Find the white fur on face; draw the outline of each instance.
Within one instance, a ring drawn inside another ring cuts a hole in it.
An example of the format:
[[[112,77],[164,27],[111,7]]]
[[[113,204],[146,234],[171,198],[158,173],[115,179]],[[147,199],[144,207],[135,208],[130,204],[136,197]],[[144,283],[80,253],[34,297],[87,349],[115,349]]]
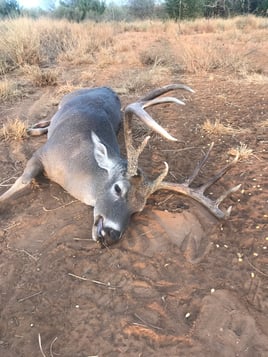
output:
[[[120,227],[118,223],[110,220],[109,219],[105,219],[104,222],[104,226],[112,229],[117,231],[121,231]]]

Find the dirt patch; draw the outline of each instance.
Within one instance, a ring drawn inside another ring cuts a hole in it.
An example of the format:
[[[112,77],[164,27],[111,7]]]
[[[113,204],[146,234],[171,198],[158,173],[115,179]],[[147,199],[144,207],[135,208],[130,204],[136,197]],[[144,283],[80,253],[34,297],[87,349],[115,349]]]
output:
[[[268,92],[266,83],[241,81],[219,74],[198,76],[185,76],[179,80],[196,89],[195,95],[182,94],[188,105],[177,108],[167,105],[149,112],[181,141],[172,145],[154,135],[140,162],[147,172],[156,175],[164,160],[170,164],[169,180],[182,182],[192,171],[212,140],[216,143],[208,164],[197,180],[196,185],[206,180],[225,164],[229,157],[228,150],[243,143],[253,150],[253,155],[240,163],[207,193],[212,197],[217,197],[226,189],[241,183],[241,189],[226,200],[224,207],[233,206],[232,216],[227,221],[217,221],[199,204],[178,195],[160,192],[154,195],[143,212],[134,216],[123,240],[109,249],[102,249],[91,240],[92,210],[71,197],[58,186],[41,177],[28,194],[0,207],[1,222],[0,233],[0,315],[0,355],[6,357],[41,356],[40,344],[46,356],[82,357],[91,356],[263,356],[268,355],[267,223],[267,134]],[[1,122],[14,115],[23,116],[31,123],[55,113],[55,100],[58,96],[57,88],[38,89],[17,105],[8,104],[2,107]],[[0,151],[1,184],[10,183],[5,180],[19,175],[32,153],[45,141],[45,137],[27,139],[16,142],[1,142]],[[218,118],[223,124],[246,130],[237,130],[232,134],[211,137],[201,130],[206,119],[213,121]],[[94,84],[120,87],[117,81],[119,68],[114,68],[108,73],[102,72]],[[123,104],[129,103],[138,97],[122,95]],[[75,83],[76,71],[66,69],[65,76],[71,75]],[[178,81],[178,77],[169,77],[166,82]],[[1,193],[7,189],[3,185]]]

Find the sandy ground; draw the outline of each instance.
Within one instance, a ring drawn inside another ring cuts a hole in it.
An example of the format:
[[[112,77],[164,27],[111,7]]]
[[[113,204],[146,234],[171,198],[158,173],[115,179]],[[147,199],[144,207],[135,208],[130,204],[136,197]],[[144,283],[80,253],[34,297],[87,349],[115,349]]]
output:
[[[139,164],[155,175],[165,160],[170,164],[169,180],[182,182],[191,173],[211,142],[216,141],[209,162],[195,183],[204,182],[222,167],[230,157],[227,152],[243,143],[253,150],[253,155],[239,162],[223,179],[211,188],[207,194],[217,198],[225,189],[241,183],[241,189],[226,199],[222,207],[233,206],[231,217],[225,221],[218,221],[204,208],[190,199],[167,192],[160,192],[151,197],[145,210],[134,216],[122,241],[107,249],[102,249],[91,240],[92,209],[75,200],[59,186],[41,177],[25,195],[0,206],[0,357],[30,357],[42,356],[41,345],[45,356],[83,357],[90,356],[108,357],[127,356],[234,356],[263,357],[268,355],[268,329],[267,208],[268,198],[267,147],[268,82],[251,82],[232,78],[223,74],[168,77],[166,83],[182,81],[196,90],[196,94],[177,93],[178,97],[184,98],[188,105],[178,108],[167,104],[150,113],[181,141],[172,145],[154,135]],[[56,110],[58,87],[35,89],[20,101],[1,105],[1,123],[11,117],[19,116],[32,123],[52,115]],[[0,147],[0,162],[1,182],[8,178],[18,177],[33,152],[45,142],[45,136],[15,141],[2,141]],[[207,118],[213,122],[218,119],[238,130],[230,134],[215,136],[204,133],[201,128]],[[118,89],[118,68],[108,73],[103,71],[93,85],[107,85]],[[62,73],[75,84],[76,69],[66,68]],[[135,100],[139,96],[122,93],[121,98],[124,105]],[[3,186],[1,192],[8,188]]]

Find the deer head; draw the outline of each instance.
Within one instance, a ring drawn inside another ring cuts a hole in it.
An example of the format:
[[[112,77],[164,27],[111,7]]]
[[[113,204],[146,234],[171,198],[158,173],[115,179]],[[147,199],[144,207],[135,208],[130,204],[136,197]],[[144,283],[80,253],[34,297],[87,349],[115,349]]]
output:
[[[168,165],[165,161],[163,170],[156,179],[152,181],[147,179],[138,165],[139,157],[151,137],[146,137],[138,148],[133,145],[132,130],[131,122],[134,115],[153,130],[168,140],[177,141],[177,139],[173,137],[150,116],[145,110],[147,107],[164,103],[172,103],[184,105],[183,102],[174,97],[158,97],[171,90],[182,89],[186,90],[190,92],[194,92],[190,87],[180,84],[173,84],[154,90],[147,95],[136,102],[127,106],[124,111],[124,133],[127,156],[127,160],[120,159],[110,169],[109,175],[111,179],[107,183],[104,193],[104,197],[100,197],[101,204],[96,203],[94,217],[93,234],[93,238],[105,245],[110,244],[119,240],[126,229],[130,218],[133,213],[142,211],[146,203],[148,197],[157,190],[170,190],[190,197],[197,201],[207,208],[214,216],[221,219],[229,216],[231,212],[231,207],[224,211],[218,207],[229,194],[238,190],[240,187],[240,184],[226,191],[218,199],[213,200],[205,196],[205,191],[225,174],[239,160],[239,155],[214,176],[206,183],[197,188],[192,188],[190,186],[206,162],[213,147],[213,142],[206,155],[197,165],[192,175],[182,184],[164,181],[168,171]]]
[[[168,97],[156,98],[170,90],[183,89],[193,92],[192,88],[179,84],[162,87],[149,93],[146,97],[142,98],[138,101],[127,106],[124,111],[124,131],[125,143],[127,154],[127,160],[123,159],[114,153],[109,154],[107,149],[93,131],[92,138],[94,145],[94,156],[99,166],[107,171],[108,177],[102,193],[99,196],[94,208],[94,221],[92,234],[94,239],[105,245],[110,244],[120,239],[128,224],[130,218],[133,213],[142,211],[146,203],[147,199],[159,186],[168,173],[168,166],[165,162],[163,170],[156,179],[152,181],[148,180],[138,165],[139,157],[151,137],[146,137],[138,148],[133,145],[132,130],[132,119],[134,115],[144,122],[145,124],[168,140],[177,141],[159,125],[155,121],[145,110],[147,107],[163,103],[169,103],[184,104],[183,102],[173,97]]]

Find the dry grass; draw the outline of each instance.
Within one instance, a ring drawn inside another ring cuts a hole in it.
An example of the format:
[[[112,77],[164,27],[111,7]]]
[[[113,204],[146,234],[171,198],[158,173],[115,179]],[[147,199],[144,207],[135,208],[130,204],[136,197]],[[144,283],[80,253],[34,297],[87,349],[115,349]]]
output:
[[[228,125],[227,126],[221,123],[217,118],[213,124],[209,119],[207,119],[202,126],[202,129],[206,134],[215,136],[228,135],[235,135],[248,132],[250,130],[248,129],[238,129]]]
[[[245,32],[251,32],[254,30],[268,29],[268,19],[263,17],[258,17],[251,15],[249,16],[240,16],[232,18],[226,19],[220,18],[210,19],[206,19],[202,18],[191,21],[184,20],[176,23],[172,21],[165,22],[165,27],[161,26],[164,31],[168,33],[173,33],[173,35],[189,35],[209,33],[213,33],[232,32],[238,30]]]
[[[192,37],[192,38],[182,42],[179,46],[178,55],[178,60],[184,72],[192,73],[209,72],[219,70],[234,74],[235,73],[248,73],[251,69],[245,52],[238,50],[237,44],[222,40],[223,39],[218,40],[213,37]]]
[[[70,24],[70,33],[69,46],[68,51],[64,51],[59,55],[58,59],[62,62],[66,61],[76,65],[85,64],[91,64],[95,63],[96,59],[96,54],[101,50],[107,49],[112,47],[114,39],[114,28],[113,24],[105,23],[101,24],[97,24],[92,22],[87,22],[83,24]]]
[[[0,21],[0,73],[5,73],[26,65],[42,68],[60,63],[76,65],[97,65],[100,69],[122,63],[133,63],[136,56],[144,66],[158,65],[170,66],[170,62],[177,62],[176,70],[194,73],[221,70],[227,71],[232,74],[247,74],[255,71],[254,64],[248,60],[248,55],[255,45],[264,43],[267,39],[268,19],[254,16],[246,16],[229,19],[198,19],[194,21],[181,21],[177,23],[173,21],[138,21],[130,23],[120,22],[97,23],[89,21],[81,23],[71,23],[65,20],[58,20],[43,18],[36,20],[25,18],[12,19]],[[37,75],[37,85],[52,81],[44,79],[44,71],[40,70]]]
[[[16,119],[11,119],[6,122],[8,123],[3,124],[2,128],[0,130],[0,139],[5,140],[18,140],[27,137],[27,126],[25,122],[18,118],[14,118]]]
[[[232,156],[236,156],[239,155],[239,157],[241,160],[246,159],[253,155],[253,150],[248,148],[246,144],[241,143],[240,146],[235,148],[231,148],[228,152],[228,154]]]
[[[33,66],[25,65],[23,68],[23,73],[27,75],[30,79],[34,86],[41,87],[49,86],[53,86],[57,84],[58,73],[58,69],[41,69],[41,68],[37,66]]]
[[[26,18],[21,18],[17,19],[3,20],[0,23],[0,73],[5,73],[21,66],[28,65],[36,65],[41,66],[45,64],[49,64],[59,60],[66,60],[75,64],[86,63],[92,63],[94,60],[94,54],[102,48],[110,46],[113,41],[113,34],[116,27],[112,24],[97,24],[93,22],[88,22],[81,24],[73,23],[63,20],[54,20],[45,18],[37,20]]]
[[[76,90],[81,88],[80,86],[76,86],[68,82],[65,83],[67,84],[62,85],[57,91],[57,95],[61,96],[61,97],[66,94],[70,93]]]
[[[260,123],[260,127],[263,128],[268,128],[268,119],[265,120],[261,122]]]
[[[22,18],[14,20],[9,20],[1,21],[0,26],[0,69],[2,74],[9,71],[24,64],[36,64],[40,63],[40,47],[39,49],[40,36],[39,32],[33,27],[33,22],[28,19]]]
[[[131,70],[124,74],[124,79],[119,84],[121,89],[118,91],[125,94],[132,94],[139,95],[144,92],[149,88],[157,86],[160,86],[165,83],[167,77],[170,77],[170,71],[167,67],[156,64],[150,68],[134,70]]]
[[[17,85],[12,82],[6,79],[0,81],[0,103],[2,103],[13,99],[17,97],[20,93],[18,89],[17,90]]]

